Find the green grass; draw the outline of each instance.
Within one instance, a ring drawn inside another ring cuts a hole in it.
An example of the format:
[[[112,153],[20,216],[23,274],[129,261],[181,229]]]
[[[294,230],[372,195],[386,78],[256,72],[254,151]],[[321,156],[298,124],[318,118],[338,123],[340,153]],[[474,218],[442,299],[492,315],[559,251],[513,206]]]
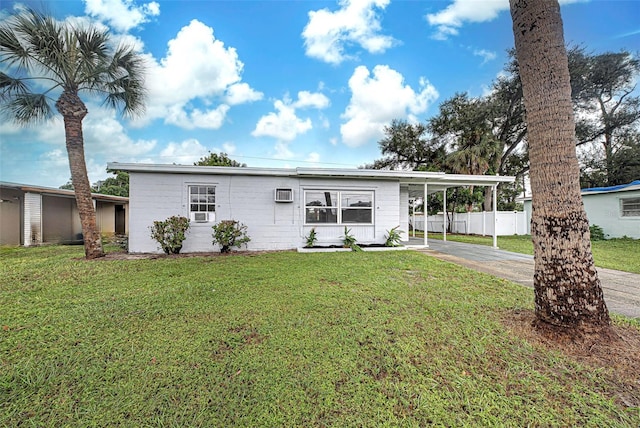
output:
[[[609,370],[587,368],[559,354],[532,345],[509,333],[500,321],[513,308],[531,308],[532,290],[413,252],[302,254],[287,252],[246,256],[166,258],[151,260],[84,261],[79,247],[0,248],[0,426],[306,426],[536,426],[637,427],[640,423],[640,409],[619,407],[607,393],[617,387]]]
[[[596,266],[613,269],[640,274],[640,240],[625,238],[592,241],[592,250]],[[533,254],[533,247],[530,235],[519,235],[515,236],[498,236],[498,247],[504,250],[526,254]],[[467,235],[453,235],[447,234],[447,240],[453,241],[492,246],[493,244],[493,238],[489,236]],[[442,234],[435,234],[429,233],[429,239],[442,239]]]

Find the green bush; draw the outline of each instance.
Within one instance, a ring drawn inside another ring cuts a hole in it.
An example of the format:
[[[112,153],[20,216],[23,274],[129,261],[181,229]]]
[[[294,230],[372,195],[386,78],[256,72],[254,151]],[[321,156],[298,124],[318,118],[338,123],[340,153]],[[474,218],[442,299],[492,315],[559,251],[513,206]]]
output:
[[[151,237],[159,243],[163,251],[167,254],[178,254],[182,248],[182,244],[186,237],[186,232],[190,226],[190,222],[188,218],[181,216],[173,216],[163,221],[154,221],[151,229]]]
[[[386,240],[384,245],[388,247],[396,247],[400,245],[401,239],[401,235],[402,231],[398,230],[399,226],[397,226],[387,231],[387,233]]]
[[[213,226],[213,245],[218,244],[220,247],[221,253],[229,253],[232,247],[236,247],[240,248],[243,244],[246,246],[250,239],[246,232],[247,230],[247,226],[234,220],[224,220]]]
[[[317,239],[317,234],[315,230],[315,228],[312,228],[309,233],[309,234],[306,238],[305,236],[306,242],[306,248],[310,248],[314,246],[318,238]]]
[[[590,231],[591,241],[596,241],[605,240],[606,236],[603,230],[600,226],[594,224],[589,227]]]

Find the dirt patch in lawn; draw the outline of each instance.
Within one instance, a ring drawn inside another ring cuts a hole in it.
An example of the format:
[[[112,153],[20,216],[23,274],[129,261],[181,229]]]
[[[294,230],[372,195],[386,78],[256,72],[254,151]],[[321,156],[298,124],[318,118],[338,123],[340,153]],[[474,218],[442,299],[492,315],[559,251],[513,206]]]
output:
[[[535,313],[531,310],[517,310],[510,312],[503,318],[503,322],[512,333],[524,339],[533,345],[560,352],[567,357],[582,364],[602,372],[607,379],[609,384],[614,386],[611,390],[601,391],[611,397],[620,405],[626,407],[640,407],[640,329],[633,326],[615,325],[603,335],[573,337],[567,334],[559,334],[555,331],[536,328]]]

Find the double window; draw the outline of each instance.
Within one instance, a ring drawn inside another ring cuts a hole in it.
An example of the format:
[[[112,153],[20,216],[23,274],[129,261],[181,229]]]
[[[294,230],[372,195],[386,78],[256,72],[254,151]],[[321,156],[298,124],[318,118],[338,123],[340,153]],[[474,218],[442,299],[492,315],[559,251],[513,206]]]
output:
[[[191,185],[189,188],[189,209],[190,213],[206,213],[215,212],[215,186],[197,185]]]
[[[636,217],[640,216],[640,198],[627,198],[625,199],[621,199],[621,205],[622,217]]]
[[[373,224],[373,191],[348,191],[326,190],[307,190],[305,193],[305,224]]]

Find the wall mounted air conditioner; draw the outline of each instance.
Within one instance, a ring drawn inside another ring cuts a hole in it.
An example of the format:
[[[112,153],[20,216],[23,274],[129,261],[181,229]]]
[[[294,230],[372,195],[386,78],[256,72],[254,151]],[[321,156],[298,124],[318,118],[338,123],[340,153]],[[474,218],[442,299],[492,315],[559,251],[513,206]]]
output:
[[[293,202],[293,190],[289,188],[276,188],[275,191],[275,202]]]
[[[200,223],[208,222],[209,218],[209,213],[205,212],[193,212],[195,213],[191,213],[191,220],[195,222]]]

